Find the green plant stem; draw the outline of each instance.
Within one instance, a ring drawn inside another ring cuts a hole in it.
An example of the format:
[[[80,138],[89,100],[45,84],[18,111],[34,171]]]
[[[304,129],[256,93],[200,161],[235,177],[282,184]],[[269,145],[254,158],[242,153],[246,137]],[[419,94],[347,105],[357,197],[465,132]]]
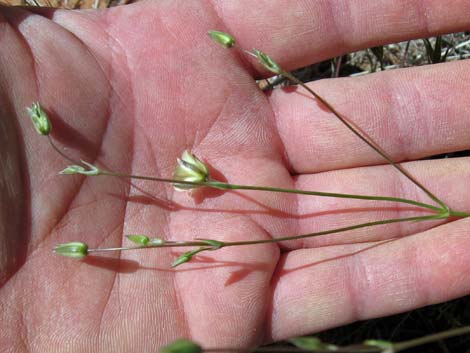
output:
[[[455,211],[451,209],[450,208],[448,213],[450,218],[451,217],[462,217],[460,218],[470,217],[470,213],[467,212]]]
[[[395,163],[393,159],[378,145],[373,141],[365,136],[342,116],[331,104],[305,84],[290,73],[291,72],[283,71],[280,73],[293,82],[299,84],[330,110],[346,127],[382,157],[390,164],[422,190],[435,202],[442,206],[442,208],[448,210],[448,206],[417,180],[399,164]]]
[[[458,328],[418,338],[400,342],[392,343],[391,352],[396,353],[412,348],[449,338],[470,334],[470,326],[466,326],[464,327]],[[334,350],[322,349],[315,350],[316,353],[329,353],[333,352],[344,353],[379,353],[384,351],[384,348],[361,345],[353,345],[351,346],[338,347]],[[261,352],[265,353],[272,352],[289,352],[296,353],[309,351],[297,347],[273,345],[274,346],[264,346],[252,349],[253,352]],[[236,352],[245,352],[247,349],[235,348],[211,348],[202,350],[205,352],[215,352],[219,351]]]
[[[401,342],[395,343],[393,345],[393,352],[399,352],[411,348],[438,341],[448,338],[459,336],[467,334],[470,334],[470,326],[464,326],[464,327],[453,329],[446,331],[426,336]]]
[[[363,346],[357,347],[338,347],[334,350],[330,349],[315,349],[314,351],[310,350],[303,349],[295,347],[286,346],[280,347],[272,346],[274,347],[260,347],[254,350],[254,353],[260,352],[266,353],[270,352],[275,353],[299,353],[303,352],[322,353],[334,353],[332,352],[341,353],[381,353],[383,350],[377,347],[367,347]],[[214,352],[214,350],[210,351],[205,349],[204,352]]]
[[[170,183],[186,184],[198,186],[202,186],[226,190],[255,190],[272,192],[298,194],[329,197],[353,199],[370,200],[385,201],[409,204],[428,209],[441,213],[445,212],[442,208],[412,200],[401,198],[382,196],[374,196],[325,192],[311,191],[273,187],[230,184],[212,180],[204,182],[194,182],[180,181],[172,179],[135,175],[117,173],[105,170],[100,170],[100,174],[110,176],[129,178],[154,181]]]
[[[54,150],[60,155],[67,160],[73,164],[78,165],[82,164],[70,157],[65,153],[58,147],[55,144],[50,135],[47,135],[47,136],[49,143]]]
[[[355,225],[338,228],[335,229],[311,233],[294,236],[289,236],[271,239],[255,241],[249,241],[227,242],[221,247],[230,246],[234,246],[251,245],[258,244],[275,243],[283,241],[295,240],[318,236],[336,233],[358,229],[368,227],[387,224],[403,222],[412,221],[420,221],[441,219],[442,217],[439,215],[432,215],[428,216],[420,216],[400,218],[391,219],[376,221],[368,222]]]
[[[368,227],[387,224],[411,221],[416,221],[435,220],[445,218],[443,215],[435,214],[437,215],[420,216],[400,218],[391,219],[369,222],[323,231],[293,236],[288,236],[262,240],[244,241],[226,242],[218,241],[220,244],[219,248],[234,246],[243,246],[263,244],[274,243],[285,241],[295,240],[312,237],[336,233]],[[131,247],[123,247],[88,249],[88,253],[98,252],[131,250],[142,249],[171,247],[208,246],[208,242],[195,240],[197,241],[165,241],[163,244]]]
[[[229,348],[212,348],[202,350],[206,353],[219,352],[231,352],[235,353],[240,352],[240,353],[249,351],[255,353],[299,353],[303,352],[322,353],[330,353],[334,352],[341,353],[380,353],[383,351],[379,348],[375,347],[339,347],[335,350],[329,349],[316,349],[313,351],[290,346],[280,346],[275,345],[271,346],[264,346],[256,348],[249,350],[245,349]]]
[[[234,184],[229,184],[216,181],[207,181],[207,186],[215,187],[220,189],[243,190],[256,190],[273,192],[286,193],[321,196],[326,197],[345,198],[354,199],[371,200],[386,201],[410,204],[416,206],[433,210],[439,212],[443,211],[442,208],[412,200],[385,196],[375,196],[351,194],[336,193],[309,191],[294,189],[289,189],[272,187],[240,185]]]

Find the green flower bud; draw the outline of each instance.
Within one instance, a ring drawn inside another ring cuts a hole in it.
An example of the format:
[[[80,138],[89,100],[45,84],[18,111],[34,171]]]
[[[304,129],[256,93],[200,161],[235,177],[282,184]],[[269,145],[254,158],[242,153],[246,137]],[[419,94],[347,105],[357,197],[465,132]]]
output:
[[[179,256],[171,265],[172,268],[174,268],[184,263],[189,262],[192,258],[193,255],[190,251]]]
[[[231,48],[234,44],[235,46],[235,38],[229,34],[227,33],[214,30],[210,30],[209,32],[208,30],[208,34],[216,43],[220,44],[226,48]]]
[[[53,251],[57,254],[64,256],[69,257],[80,259],[86,257],[88,253],[88,245],[82,242],[71,242],[67,243],[61,244],[55,247]]]
[[[395,350],[394,349],[393,343],[389,341],[381,340],[370,339],[363,342],[364,345],[368,346],[377,347],[381,349],[382,351],[382,353],[394,353]]]
[[[127,235],[127,238],[131,241],[137,244],[146,246],[149,242],[149,238],[147,236],[143,235]]]
[[[280,66],[268,55],[254,48],[253,52],[256,56],[257,57],[259,62],[268,70],[274,73],[278,74],[282,74],[282,70]]]
[[[195,343],[189,340],[183,339],[181,339],[161,348],[160,352],[163,353],[199,353],[203,352],[202,347]]]
[[[32,104],[31,108],[27,108],[28,113],[32,121],[37,132],[41,135],[47,135],[51,132],[52,126],[48,116],[39,103],[40,102],[36,102]]]
[[[198,247],[200,248],[194,250],[188,251],[179,256],[172,264],[171,267],[173,268],[178,266],[186,262],[189,262],[192,258],[195,255],[203,251],[210,250],[214,250],[209,248],[203,247]]]
[[[58,174],[71,175],[76,174],[80,174],[88,176],[96,176],[101,174],[101,170],[97,167],[89,163],[82,160],[81,162],[90,169],[83,168],[85,167],[78,165],[72,165],[67,167]]]
[[[67,175],[80,174],[81,174],[86,171],[84,167],[77,165],[69,165],[71,166],[67,166],[66,168],[59,172],[59,174]]]
[[[177,158],[177,166],[174,173],[173,178],[179,181],[200,182],[204,182],[208,181],[209,177],[209,171],[206,165],[189,151],[185,150],[182,155],[181,159]],[[174,188],[178,191],[185,191],[191,189],[197,188],[197,185],[183,184],[174,184]]]
[[[339,348],[338,347],[334,345],[322,342],[319,338],[315,337],[298,337],[287,340],[290,342],[290,343],[303,350],[310,351],[315,351],[320,350],[324,351],[326,350],[331,351],[335,351]]]

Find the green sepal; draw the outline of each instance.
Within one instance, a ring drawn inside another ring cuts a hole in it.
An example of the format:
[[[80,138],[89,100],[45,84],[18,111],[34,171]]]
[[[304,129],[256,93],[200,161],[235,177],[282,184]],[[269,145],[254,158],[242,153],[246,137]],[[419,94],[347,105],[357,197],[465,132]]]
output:
[[[168,345],[161,348],[160,351],[162,353],[199,353],[203,352],[203,350],[201,346],[189,340],[184,339],[180,339]]]
[[[265,53],[260,51],[255,48],[254,47],[253,52],[256,56],[257,57],[259,62],[268,70],[274,73],[278,74],[282,74],[282,72],[283,72],[281,68],[270,56]]]

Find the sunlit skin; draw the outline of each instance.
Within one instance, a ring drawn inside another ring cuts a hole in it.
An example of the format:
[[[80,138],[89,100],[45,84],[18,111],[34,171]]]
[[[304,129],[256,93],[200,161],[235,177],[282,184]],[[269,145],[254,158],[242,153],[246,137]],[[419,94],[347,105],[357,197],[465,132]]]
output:
[[[53,140],[71,156],[123,173],[170,177],[183,150],[188,149],[208,164],[212,177],[239,184],[264,185],[348,193],[396,196],[427,202],[433,202],[348,131],[336,118],[301,90],[277,90],[267,95],[258,89],[253,79],[268,74],[234,48],[225,50],[205,34],[211,29],[231,32],[243,48],[263,50],[287,70],[366,47],[415,38],[470,29],[470,4],[464,0],[443,4],[441,0],[396,2],[371,0],[367,1],[290,2],[216,1],[149,1],[98,12],[73,12],[0,8],[0,343],[1,352],[156,352],[160,346],[181,337],[193,339],[208,347],[246,347],[318,331],[350,322],[395,313],[469,294],[470,290],[470,220],[396,224],[286,243],[228,248],[202,254],[173,270],[169,266],[184,249],[154,249],[93,256],[83,261],[55,256],[51,249],[60,242],[83,241],[93,247],[114,247],[129,244],[125,234],[140,234],[174,240],[208,238],[226,241],[262,239],[313,232],[378,219],[395,218],[425,212],[388,203],[275,194],[249,191],[225,192],[202,189],[191,192],[176,192],[170,185],[135,181],[133,186],[116,178],[57,174],[70,163],[52,150],[45,137],[37,134],[25,109],[38,100],[51,115]],[[337,109],[376,140],[397,161],[453,209],[470,212],[470,159],[419,160],[427,156],[470,148],[469,62],[460,62],[398,70],[361,77],[320,81],[310,85]]]

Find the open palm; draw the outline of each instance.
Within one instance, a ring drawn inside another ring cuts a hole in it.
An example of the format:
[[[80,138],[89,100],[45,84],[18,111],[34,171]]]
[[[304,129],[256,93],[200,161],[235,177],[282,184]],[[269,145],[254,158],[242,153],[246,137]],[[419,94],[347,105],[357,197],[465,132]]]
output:
[[[262,49],[288,69],[367,46],[470,28],[470,6],[464,2],[441,9],[438,1],[421,9],[421,2],[370,1],[368,10],[350,3],[349,8],[342,2],[263,4],[236,2],[146,2],[101,12],[30,11],[0,7],[0,153],[0,323],[1,352],[151,352],[179,337],[191,338],[209,347],[244,347],[320,330],[356,320],[390,314],[469,293],[468,220],[461,220],[435,227],[437,223],[399,224],[274,245],[229,248],[200,256],[173,271],[168,268],[181,250],[161,249],[118,253],[76,261],[52,255],[55,244],[81,239],[92,247],[121,246],[125,234],[144,234],[178,240],[200,237],[224,240],[251,240],[307,233],[374,220],[405,216],[418,211],[389,204],[252,192],[218,192],[200,189],[193,195],[175,192],[170,185],[128,182],[106,177],[86,178],[56,174],[69,163],[53,151],[45,139],[37,135],[25,115],[25,107],[38,100],[50,111],[54,138],[69,154],[116,171],[170,177],[177,158],[186,148],[209,164],[213,177],[239,184],[266,185],[325,191],[397,196],[429,202],[412,184],[395,172],[302,91],[276,91],[266,97],[252,81],[257,68],[238,52],[221,49],[205,36],[208,29],[221,29],[235,34],[242,46]],[[366,78],[327,80],[314,85],[319,92],[400,161],[411,161],[430,155],[469,148],[468,62],[376,74]],[[470,208],[468,159],[409,162],[405,167],[453,208],[463,210]]]

